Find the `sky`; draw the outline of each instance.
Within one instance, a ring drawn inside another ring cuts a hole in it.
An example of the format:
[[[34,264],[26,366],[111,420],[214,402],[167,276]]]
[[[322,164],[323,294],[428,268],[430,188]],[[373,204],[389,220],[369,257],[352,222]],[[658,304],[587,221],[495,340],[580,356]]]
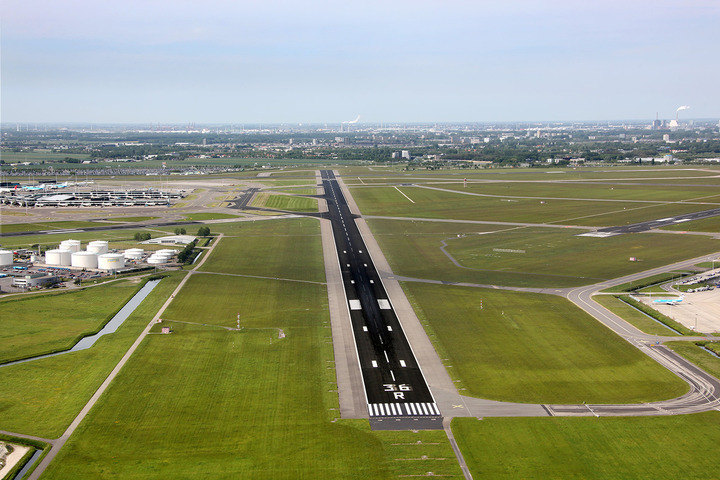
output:
[[[307,1],[131,0],[3,0],[0,9],[0,114],[3,122],[200,123],[340,122],[361,115],[361,122],[480,122],[637,119],[672,118],[678,105],[689,105],[692,109],[680,113],[687,118],[720,118],[720,2],[716,0],[543,0],[467,1],[461,0]]]

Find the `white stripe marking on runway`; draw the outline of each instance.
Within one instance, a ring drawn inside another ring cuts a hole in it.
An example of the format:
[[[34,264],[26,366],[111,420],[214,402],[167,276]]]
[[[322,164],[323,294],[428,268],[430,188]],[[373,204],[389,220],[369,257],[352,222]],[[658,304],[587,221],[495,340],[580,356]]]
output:
[[[396,186],[394,188],[400,193],[407,199],[412,203],[416,203],[413,200],[404,193]]]
[[[350,309],[353,310],[359,310],[363,309],[361,307],[360,301],[356,299],[351,299],[353,300],[349,300]]]
[[[391,310],[392,308],[388,300],[386,299],[377,299],[380,309],[387,310]]]
[[[400,360],[399,362],[401,367],[406,367],[406,364],[404,360]]]

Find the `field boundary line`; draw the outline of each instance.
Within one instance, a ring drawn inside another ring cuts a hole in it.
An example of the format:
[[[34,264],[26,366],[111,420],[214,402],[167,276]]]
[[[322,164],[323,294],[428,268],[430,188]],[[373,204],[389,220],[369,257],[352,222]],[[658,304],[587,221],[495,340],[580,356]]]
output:
[[[328,285],[324,282],[320,282],[308,280],[294,279],[278,277],[259,276],[253,275],[228,273],[222,272],[200,271],[193,273],[202,274],[223,275],[227,276],[242,277],[260,279],[273,280],[293,282],[306,283],[320,285]]]

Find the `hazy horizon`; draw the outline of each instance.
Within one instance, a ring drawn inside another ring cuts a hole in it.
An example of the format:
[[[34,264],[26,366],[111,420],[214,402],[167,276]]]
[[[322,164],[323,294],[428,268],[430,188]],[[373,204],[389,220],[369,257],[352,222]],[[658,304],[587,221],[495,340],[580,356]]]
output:
[[[720,117],[720,97],[716,84],[720,71],[716,50],[720,40],[720,3],[711,1],[611,1],[594,4],[564,1],[466,2],[397,1],[342,4],[326,1],[225,2],[153,1],[113,2],[13,0],[2,3],[2,123],[173,124],[330,124],[350,120],[360,113],[362,123],[482,123],[643,121],[655,118],[674,119],[677,106],[689,105],[692,109],[681,113],[681,119],[711,119]]]

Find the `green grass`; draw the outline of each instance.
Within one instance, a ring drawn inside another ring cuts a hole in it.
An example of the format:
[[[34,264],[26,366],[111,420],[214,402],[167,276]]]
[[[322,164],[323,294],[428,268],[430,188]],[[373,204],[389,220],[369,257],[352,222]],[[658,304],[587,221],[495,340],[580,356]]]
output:
[[[265,327],[300,326],[311,324],[318,313],[310,305],[322,305],[327,302],[325,285],[207,274],[196,274],[186,283],[182,295],[178,295],[162,316],[166,320],[188,320],[200,323],[234,327],[240,313],[240,325],[248,328]],[[218,255],[217,249],[212,255]]]
[[[204,212],[200,213],[196,213],[184,214],[185,219],[193,221],[197,221],[212,220],[222,219],[239,218],[239,216],[230,214],[223,213]]]
[[[678,397],[688,390],[687,384],[632,347],[590,316],[564,299],[549,295],[405,282],[403,288],[443,358],[447,358],[448,370],[466,394],[496,400],[538,403],[634,403]]]
[[[720,379],[720,358],[704,350],[696,344],[691,342],[684,342],[678,341],[676,342],[668,342],[664,344],[674,351],[715,377]],[[711,342],[705,343],[705,347],[715,352],[720,356],[720,344]]]
[[[240,332],[174,322],[172,335],[149,335],[45,473],[47,479],[115,477],[127,479],[154,478],[194,479],[199,477],[271,479],[322,478],[379,479],[401,474],[419,475],[437,467],[439,472],[458,476],[459,470],[442,432],[371,432],[366,421],[335,421],[337,402],[327,307],[327,294],[322,286],[302,285],[316,292],[293,306],[304,313],[302,318],[293,318],[274,307],[266,308],[253,298],[272,281],[265,281],[261,287],[255,279],[224,276],[197,275],[176,297],[175,309],[165,316],[189,322],[239,313],[243,319],[252,317],[251,326]],[[210,276],[226,284],[211,285],[220,291],[237,291],[220,307],[215,296],[208,297],[204,286]],[[276,290],[273,302],[288,302],[285,290]],[[426,455],[444,460],[396,461]],[[278,327],[282,327],[287,337],[278,339]],[[182,307],[198,303],[197,311]],[[425,445],[402,445],[421,440]]]
[[[681,270],[679,271],[665,272],[640,279],[605,289],[603,292],[612,293],[619,293],[630,292],[642,289],[649,286],[653,286],[665,283],[672,280],[681,278],[690,274],[688,271]]]
[[[272,190],[272,192],[281,192],[294,194],[299,195],[315,195],[317,191],[317,188],[295,187],[287,187],[285,188],[277,188]]]
[[[677,231],[688,231],[711,232],[717,233],[720,232],[720,217],[717,216],[704,219],[685,222],[664,227],[661,229]]]
[[[289,195],[273,195],[267,192],[263,192],[256,195],[251,205],[257,207],[261,207],[298,212],[318,212],[318,201],[313,198],[291,196]]]
[[[39,231],[65,229],[71,229],[87,227],[96,227],[102,224],[85,221],[57,221],[55,222],[18,223],[14,224],[0,223],[0,233],[9,233],[22,232]]]
[[[713,352],[718,355],[720,355],[720,342],[708,342],[704,344],[705,347]]]
[[[539,229],[527,228],[485,235],[472,235],[448,240],[448,251],[464,266],[474,268],[581,277],[584,283],[619,277],[714,251],[720,248],[720,241],[703,237],[687,238],[662,234],[648,234],[620,235],[606,238],[582,237],[573,232],[555,229]],[[638,258],[637,262],[628,261],[630,256]],[[526,253],[506,252],[518,250]],[[601,252],[602,260],[595,256]]]
[[[324,282],[325,278],[319,224],[318,220],[307,218],[294,219],[270,220],[252,222],[240,222],[233,224],[212,225],[213,232],[220,230],[235,236],[222,238],[216,248],[217,253],[207,260],[201,269],[205,271],[287,278]]]
[[[565,287],[589,284],[634,273],[717,250],[720,246],[719,241],[703,237],[688,237],[660,234],[646,234],[622,235],[606,238],[580,237],[577,230],[542,228],[522,228],[494,225],[457,224],[392,220],[370,219],[368,223],[395,273],[400,275],[449,281],[521,286]],[[440,249],[444,240],[447,244],[446,251],[463,267],[458,267]],[[630,263],[629,256],[637,257],[639,261]],[[602,261],[598,261],[598,255],[602,255]]]
[[[597,295],[592,298],[594,300],[643,332],[654,335],[676,335],[677,333],[654,320],[647,315],[626,303],[616,296],[610,295]]]
[[[594,480],[617,479],[640,480],[707,479],[718,478],[717,457],[717,446],[720,442],[720,412],[712,412],[692,415],[653,417],[553,418],[495,418],[482,420],[463,418],[454,419],[451,427],[470,470],[475,479],[509,480],[514,479],[581,479]]]
[[[610,202],[587,200],[552,200],[513,198],[483,197],[427,189],[419,187],[398,187],[401,191],[411,199],[412,203],[393,187],[357,187],[350,190],[363,215],[400,216],[422,218],[440,218],[470,220],[534,223],[556,223],[595,226],[612,226],[649,220],[707,209],[707,205],[669,204],[641,204],[629,202]]]
[[[624,204],[603,202],[562,200],[546,201],[542,203],[537,199],[506,199],[465,195],[426,189],[418,187],[399,187],[400,191],[412,199],[412,203],[393,187],[364,187],[349,189],[363,215],[401,216],[425,218],[446,218],[451,219],[537,223],[559,221],[583,215],[621,210]]]
[[[178,272],[163,280],[114,334],[101,337],[92,348],[85,350],[11,366],[0,367],[0,391],[4,393],[0,399],[0,424],[4,430],[50,438],[56,438],[63,432],[122,357],[179,282],[185,272]]]
[[[674,201],[688,200],[717,193],[714,187],[710,186],[695,187],[679,186],[667,186],[615,184],[567,183],[532,183],[528,182],[518,183],[507,182],[499,183],[469,183],[465,188],[461,182],[457,184],[438,184],[436,187],[488,195],[527,196],[542,198],[552,197],[559,198],[572,198],[618,200],[636,200],[669,202]]]
[[[84,242],[95,240],[105,240],[112,241],[133,240],[134,234],[138,232],[143,233],[150,233],[154,237],[160,236],[157,231],[143,228],[103,230],[88,232],[49,234],[23,235],[0,238],[0,242],[4,248],[10,248],[29,247],[36,244],[54,248],[62,241],[70,238],[80,240]]]
[[[97,332],[129,299],[137,290],[137,282],[121,281],[107,285],[62,293],[37,296],[26,298],[10,297],[0,303],[0,316],[3,320],[0,332],[0,363],[71,348],[82,336]]]
[[[40,162],[42,161],[46,163],[58,162],[68,157],[71,158],[83,160],[91,158],[89,154],[63,153],[55,153],[47,151],[14,152],[3,149],[0,153],[0,157],[7,163],[26,162],[24,161],[35,162]],[[67,166],[67,168],[73,168],[78,164],[71,164],[61,164]],[[37,168],[37,165],[31,167]]]

